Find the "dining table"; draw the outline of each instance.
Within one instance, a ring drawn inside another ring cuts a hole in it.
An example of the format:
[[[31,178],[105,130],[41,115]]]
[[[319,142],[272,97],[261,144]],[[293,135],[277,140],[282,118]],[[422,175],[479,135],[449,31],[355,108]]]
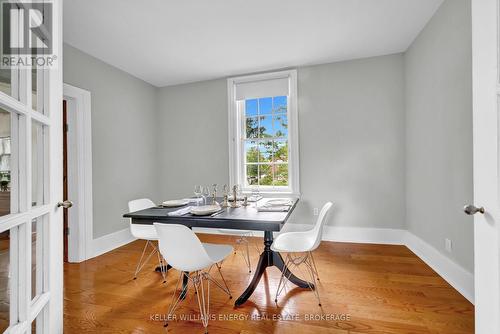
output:
[[[170,208],[161,206],[153,207],[135,212],[125,213],[123,217],[131,219],[132,224],[151,224],[155,223],[170,224],[178,224],[193,228],[227,229],[264,232],[264,236],[263,240],[264,246],[252,279],[246,289],[235,302],[235,306],[239,306],[245,303],[249,298],[257,287],[266,269],[273,266],[277,267],[289,281],[301,288],[315,288],[314,284],[303,280],[297,277],[286,267],[280,252],[274,252],[271,248],[273,241],[273,233],[280,231],[296,207],[299,200],[298,198],[291,198],[291,204],[288,211],[278,212],[265,212],[258,210],[259,202],[265,200],[264,198],[257,202],[249,202],[247,206],[232,207],[230,206],[224,208],[216,215],[197,216],[189,213],[178,216],[168,215],[180,208]],[[185,288],[187,284],[186,278],[183,283]]]

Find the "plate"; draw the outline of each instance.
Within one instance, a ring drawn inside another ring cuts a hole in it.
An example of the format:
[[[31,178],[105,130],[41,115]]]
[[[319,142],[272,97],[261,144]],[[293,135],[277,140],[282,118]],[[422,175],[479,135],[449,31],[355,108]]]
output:
[[[164,201],[162,204],[163,207],[178,207],[183,206],[189,203],[189,201],[185,200],[167,200],[169,201]]]
[[[281,198],[277,199],[270,199],[266,201],[265,205],[268,206],[288,206],[292,204],[292,203],[291,199],[284,198]]]
[[[221,207],[217,205],[205,205],[201,206],[197,206],[192,208],[190,212],[191,212],[191,214],[200,216],[212,214],[222,209],[221,208]]]

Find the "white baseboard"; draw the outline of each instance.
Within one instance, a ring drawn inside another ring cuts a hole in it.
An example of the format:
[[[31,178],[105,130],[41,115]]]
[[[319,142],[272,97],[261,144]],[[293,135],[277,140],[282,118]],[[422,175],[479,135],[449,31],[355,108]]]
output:
[[[345,227],[325,226],[323,233],[323,240],[328,241],[342,242],[359,243],[380,244],[403,245],[403,238],[407,230],[397,229],[373,228],[349,227]]]
[[[323,240],[328,241],[358,243],[401,245],[406,246],[420,258],[468,300],[474,304],[474,275],[450,259],[433,247],[407,230],[401,229],[368,228],[358,227],[347,227],[325,226],[323,233]],[[134,240],[128,228],[93,240],[93,257],[98,256],[128,243]],[[217,229],[207,228],[194,228],[195,232],[213,234],[224,234]],[[296,224],[299,229],[307,226],[312,227],[312,225]],[[255,231],[254,236],[263,236],[263,232]]]
[[[136,239],[131,235],[129,228],[124,229],[120,230],[92,240],[92,255],[90,258],[98,256],[108,252],[131,242]]]
[[[451,285],[461,294],[473,304],[474,304],[474,275],[447,257],[432,246],[407,230],[404,239],[404,244]]]

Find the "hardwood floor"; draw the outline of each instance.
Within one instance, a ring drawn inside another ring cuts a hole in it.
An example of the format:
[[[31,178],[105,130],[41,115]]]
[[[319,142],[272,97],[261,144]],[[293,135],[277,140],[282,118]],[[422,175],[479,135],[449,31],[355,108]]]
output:
[[[318,307],[314,294],[310,291],[290,286],[280,297],[276,306],[274,299],[280,272],[275,268],[270,268],[251,298],[241,308],[233,308],[234,301],[244,289],[251,278],[243,259],[240,255],[232,255],[223,265],[223,271],[234,297],[231,301],[224,293],[214,287],[211,290],[211,312],[217,319],[209,321],[209,333],[269,334],[274,333],[312,334],[335,333],[343,334],[370,333],[458,334],[474,332],[474,306],[463,297],[421,260],[404,246],[375,245],[323,242],[315,254],[321,281],[318,287],[322,298],[322,308]],[[169,271],[167,283],[162,284],[161,274],[153,272],[155,261],[151,260],[150,266],[143,269],[137,280],[132,280],[134,269],[143,246],[143,241],[136,241],[97,258],[78,264],[64,264],[64,333],[164,333],[163,321],[179,273],[174,270]],[[176,311],[177,320],[172,321],[168,327],[168,333],[204,333],[201,323],[197,318],[198,314],[197,298],[191,290],[186,299]],[[234,237],[200,234],[201,241],[216,243],[234,243]],[[254,268],[258,256],[256,251],[251,249]],[[262,247],[262,240],[256,237],[253,241]],[[218,318],[223,316],[237,318],[231,321]],[[192,318],[186,320],[179,320],[181,316]],[[321,318],[305,320],[307,316]]]

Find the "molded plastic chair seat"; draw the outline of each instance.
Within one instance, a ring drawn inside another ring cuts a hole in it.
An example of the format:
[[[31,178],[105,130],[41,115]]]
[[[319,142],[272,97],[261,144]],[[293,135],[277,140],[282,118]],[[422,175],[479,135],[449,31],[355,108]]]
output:
[[[307,252],[312,251],[315,243],[315,238],[311,238],[311,234],[309,230],[305,232],[288,232],[285,234],[280,234],[275,240],[271,246],[271,249],[276,252]]]
[[[208,243],[202,243],[203,246],[209,258],[215,263],[221,262],[223,260],[230,254],[233,252],[233,247],[229,245],[212,244]]]
[[[152,241],[156,241],[158,240],[158,236],[156,230],[153,225],[152,225],[130,224],[130,229],[131,233],[134,237],[139,239]]]
[[[285,223],[279,234],[281,234],[289,232],[304,232],[312,230],[314,227],[314,225],[308,224],[307,225],[303,224],[297,224],[291,223],[287,222],[289,223]]]
[[[140,239],[153,241],[158,240],[158,236],[155,228],[153,225],[149,225],[133,224],[130,220],[130,230],[132,235],[136,238]],[[150,208],[156,206],[154,202],[146,198],[142,198],[144,199],[139,199],[133,200],[128,203],[129,212],[134,212]]]

